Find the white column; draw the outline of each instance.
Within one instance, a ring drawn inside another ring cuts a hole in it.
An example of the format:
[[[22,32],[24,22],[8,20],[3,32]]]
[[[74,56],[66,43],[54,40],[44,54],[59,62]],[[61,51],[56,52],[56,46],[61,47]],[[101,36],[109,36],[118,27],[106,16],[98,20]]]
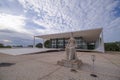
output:
[[[33,48],[35,48],[35,37],[34,35],[33,44]]]
[[[44,44],[45,40],[43,38],[43,48],[45,48]]]
[[[96,42],[96,49],[94,50],[101,52],[105,53],[104,52],[104,45],[103,34],[103,30],[100,35],[98,40]]]
[[[104,53],[105,52],[104,45],[104,40],[103,36],[103,32],[102,30],[101,36],[101,40],[102,52]]]

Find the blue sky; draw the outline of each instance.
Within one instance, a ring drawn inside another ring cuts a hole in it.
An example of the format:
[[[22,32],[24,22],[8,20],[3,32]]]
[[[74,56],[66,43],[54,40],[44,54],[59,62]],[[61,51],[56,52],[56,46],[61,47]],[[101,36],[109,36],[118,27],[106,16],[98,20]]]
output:
[[[34,34],[35,35],[41,35],[45,34],[58,33],[72,31],[83,30],[97,28],[101,27],[103,28],[104,36],[104,40],[105,42],[120,41],[120,36],[119,38],[120,30],[120,0],[0,0],[0,43],[3,43],[7,45],[9,44],[12,45],[18,45],[22,44],[27,45],[32,44]],[[36,41],[41,41],[40,39]]]

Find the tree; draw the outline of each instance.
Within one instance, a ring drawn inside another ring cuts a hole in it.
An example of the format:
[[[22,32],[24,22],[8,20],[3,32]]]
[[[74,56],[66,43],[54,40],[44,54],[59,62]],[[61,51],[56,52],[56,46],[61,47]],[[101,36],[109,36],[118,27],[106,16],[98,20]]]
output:
[[[0,44],[0,48],[4,48],[4,46],[1,42]]]
[[[45,41],[44,45],[46,48],[50,48],[51,43],[50,40],[46,40],[48,41]]]
[[[4,47],[6,48],[13,48],[9,45],[8,45],[6,46]]]
[[[42,43],[39,43],[37,44],[36,45],[37,48],[42,48],[43,44],[42,46]]]
[[[112,43],[105,43],[105,50],[108,51],[120,51],[120,49],[119,44],[115,42],[110,42]]]

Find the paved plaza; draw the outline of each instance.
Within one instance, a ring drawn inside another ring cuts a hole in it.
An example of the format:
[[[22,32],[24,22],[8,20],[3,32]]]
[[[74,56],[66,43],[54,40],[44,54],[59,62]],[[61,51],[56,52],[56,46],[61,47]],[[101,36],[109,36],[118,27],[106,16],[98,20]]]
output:
[[[89,52],[77,52],[78,58],[82,60],[83,62],[83,64],[79,70],[70,72],[72,71],[70,70],[72,69],[64,67],[57,65],[57,61],[65,58],[65,52],[63,51],[59,51],[61,52],[51,52],[35,54],[19,55],[14,56],[12,55],[2,54],[1,52],[0,57],[0,63],[14,63],[13,65],[9,66],[0,66],[0,80],[120,80],[120,53],[110,52],[105,53]],[[95,55],[96,57],[94,69],[95,69],[95,73],[97,76],[96,78],[89,75],[92,73],[92,68],[93,70],[92,64],[91,55]]]

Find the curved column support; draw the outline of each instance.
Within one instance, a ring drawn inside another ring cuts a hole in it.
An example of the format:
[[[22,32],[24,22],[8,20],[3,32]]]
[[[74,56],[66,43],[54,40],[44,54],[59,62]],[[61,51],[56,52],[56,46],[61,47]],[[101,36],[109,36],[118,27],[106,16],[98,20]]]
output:
[[[105,52],[104,48],[104,44],[103,35],[103,31],[102,31],[99,38],[96,42],[96,47],[95,51],[101,52],[104,53]]]

